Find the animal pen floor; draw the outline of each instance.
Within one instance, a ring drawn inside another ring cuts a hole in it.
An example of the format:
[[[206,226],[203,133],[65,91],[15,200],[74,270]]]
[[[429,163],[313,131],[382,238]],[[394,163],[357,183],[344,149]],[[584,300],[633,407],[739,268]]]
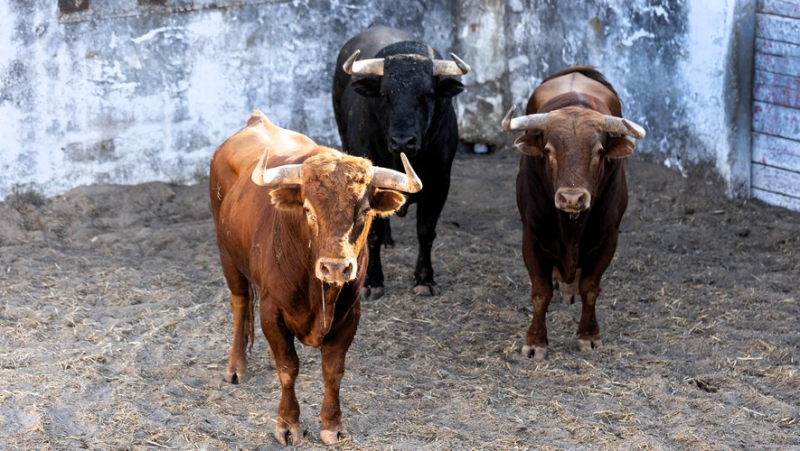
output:
[[[553,301],[548,317],[550,353],[542,364],[518,355],[531,315],[528,279],[520,253],[521,226],[513,195],[518,156],[506,150],[488,156],[458,155],[450,197],[441,220],[433,258],[441,295],[431,298],[414,297],[410,285],[417,251],[412,208],[407,219],[392,219],[397,247],[386,251],[387,297],[363,305],[361,322],[342,383],[342,408],[350,436],[341,449],[637,449],[755,449],[800,447],[800,295],[800,214],[750,201],[743,204],[726,199],[717,183],[687,179],[662,167],[633,159],[628,166],[631,197],[616,257],[604,279],[598,312],[605,348],[590,356],[577,351],[575,333],[580,306]],[[222,381],[232,335],[232,317],[217,255],[205,186],[176,186],[152,183],[138,186],[91,186],[48,200],[29,193],[11,196],[0,207],[0,448],[43,449],[88,448],[279,448],[272,435],[280,390],[275,370],[259,327],[250,361],[251,381],[235,386]],[[307,449],[324,449],[317,432],[322,392],[319,351],[298,345],[301,363],[297,390]]]

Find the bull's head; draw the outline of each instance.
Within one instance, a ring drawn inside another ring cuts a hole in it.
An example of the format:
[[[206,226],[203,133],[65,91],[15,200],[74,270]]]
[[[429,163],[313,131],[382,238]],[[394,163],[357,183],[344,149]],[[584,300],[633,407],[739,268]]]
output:
[[[315,253],[315,276],[323,282],[338,285],[354,280],[358,274],[357,258],[364,246],[370,225],[375,215],[385,216],[393,213],[403,205],[405,198],[399,191],[414,193],[422,188],[421,181],[411,167],[405,155],[401,155],[406,173],[373,166],[368,160],[339,153],[334,151],[322,152],[306,160],[302,163],[266,169],[268,151],[263,155],[251,177],[256,185],[271,187],[271,202],[278,210],[293,211],[303,215],[310,233],[309,249]]]
[[[453,61],[434,59],[430,48],[423,44],[406,42],[384,48],[378,56],[400,50],[415,50],[420,53],[425,53],[430,56],[414,53],[402,53],[379,58],[357,61],[360,51],[355,51],[343,66],[344,71],[353,76],[359,76],[353,82],[354,91],[363,96],[373,98],[382,98],[385,103],[382,107],[386,114],[381,116],[383,132],[386,137],[389,151],[393,153],[405,152],[413,156],[423,147],[425,136],[433,121],[437,103],[449,99],[463,91],[465,85],[450,76],[463,76],[470,70],[469,66],[456,56],[451,54]]]
[[[522,154],[546,158],[548,175],[553,188],[555,208],[576,215],[590,208],[602,176],[606,161],[625,158],[633,153],[636,144],[624,136],[628,136],[639,139],[645,137],[645,131],[641,126],[622,118],[602,114],[593,110],[575,107],[568,107],[549,112],[513,118],[514,106],[501,123],[505,131],[526,131],[514,143]]]

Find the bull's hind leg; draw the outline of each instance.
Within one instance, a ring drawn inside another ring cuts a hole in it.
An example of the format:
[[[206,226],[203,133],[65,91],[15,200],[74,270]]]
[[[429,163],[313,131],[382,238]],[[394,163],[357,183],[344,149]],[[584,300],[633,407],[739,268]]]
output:
[[[278,418],[274,434],[275,438],[284,446],[290,444],[294,446],[300,443],[302,436],[299,418],[300,409],[295,392],[295,382],[299,372],[299,362],[294,343],[294,337],[280,318],[275,314],[261,310],[261,326],[272,352],[282,391],[278,409]],[[261,303],[265,305],[269,303]]]
[[[254,336],[252,295],[249,282],[242,273],[238,271],[226,254],[221,252],[221,258],[224,276],[231,293],[230,299],[234,323],[233,341],[229,357],[229,362],[224,375],[224,380],[234,384],[246,382],[249,378],[247,370],[247,346],[249,342],[252,348]]]
[[[531,297],[533,309],[533,315],[521,353],[525,357],[531,357],[532,353],[535,360],[540,361],[546,359],[548,342],[547,337],[546,314],[553,295],[552,264],[548,262],[544,262],[533,252],[534,244],[529,231],[523,231],[523,255],[531,282]]]
[[[560,291],[563,303],[568,304],[573,304],[579,295],[580,268],[577,269],[575,280],[569,284],[563,281],[563,277],[558,269],[554,268],[552,273],[554,282],[554,288]]]
[[[353,340],[359,320],[358,309],[353,309],[349,315],[356,315],[352,320],[348,319],[344,320],[346,325],[333,336],[327,336],[321,348],[322,358],[322,369],[324,384],[324,394],[321,411],[319,417],[321,424],[320,438],[326,445],[334,444],[346,437],[346,429],[342,420],[340,401],[340,385],[345,369],[345,356]]]

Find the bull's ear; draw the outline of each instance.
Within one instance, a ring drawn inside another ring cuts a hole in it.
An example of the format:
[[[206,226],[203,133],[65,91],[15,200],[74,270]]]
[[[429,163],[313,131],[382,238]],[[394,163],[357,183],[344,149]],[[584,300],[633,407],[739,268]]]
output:
[[[385,190],[376,188],[376,189],[370,199],[370,206],[373,211],[380,216],[387,216],[395,212],[400,209],[406,200],[404,195],[394,190]]]
[[[381,97],[381,85],[379,77],[369,76],[363,76],[365,77],[356,78],[352,84],[355,91],[360,95],[366,97]]]
[[[303,207],[303,202],[299,186],[286,186],[276,188],[270,191],[271,201],[274,206],[279,210],[290,210]]]
[[[625,158],[633,154],[636,144],[632,141],[624,137],[617,138],[612,138],[608,140],[604,157],[610,159],[618,159]]]
[[[542,138],[540,133],[534,134],[528,134],[526,133],[516,139],[514,143],[520,153],[531,156],[544,156],[544,152],[542,149]]]
[[[456,79],[452,78],[442,78],[437,84],[435,90],[435,96],[443,98],[450,98],[456,96],[464,90],[464,86],[461,82]]]

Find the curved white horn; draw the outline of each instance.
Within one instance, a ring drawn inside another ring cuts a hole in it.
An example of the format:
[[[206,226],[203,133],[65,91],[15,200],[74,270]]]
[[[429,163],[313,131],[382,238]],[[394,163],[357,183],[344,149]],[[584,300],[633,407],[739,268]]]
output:
[[[548,113],[542,113],[534,114],[513,118],[513,114],[517,106],[513,105],[503,120],[502,125],[503,130],[510,132],[513,131],[529,131],[546,130]]]
[[[269,150],[266,150],[260,159],[251,176],[251,180],[256,184],[260,186],[269,186],[283,184],[302,184],[301,165],[297,164],[286,165],[272,168],[266,168],[268,158]]]
[[[401,159],[405,170],[405,174],[387,168],[375,167],[374,170],[373,183],[380,188],[385,188],[410,193],[416,193],[422,189],[422,182],[411,166],[405,154],[401,152]]]
[[[454,54],[452,52],[450,55],[453,61],[433,59],[433,75],[438,76],[462,76],[467,74],[471,70],[470,66]]]
[[[356,50],[346,61],[343,66],[343,70],[350,75],[357,75],[364,76],[369,75],[382,76],[384,69],[384,61],[382,58],[361,60],[362,61],[356,61],[360,54],[360,50]]]
[[[645,129],[639,125],[631,121],[618,117],[605,115],[604,131],[617,134],[630,136],[637,139],[645,137],[646,133]]]

